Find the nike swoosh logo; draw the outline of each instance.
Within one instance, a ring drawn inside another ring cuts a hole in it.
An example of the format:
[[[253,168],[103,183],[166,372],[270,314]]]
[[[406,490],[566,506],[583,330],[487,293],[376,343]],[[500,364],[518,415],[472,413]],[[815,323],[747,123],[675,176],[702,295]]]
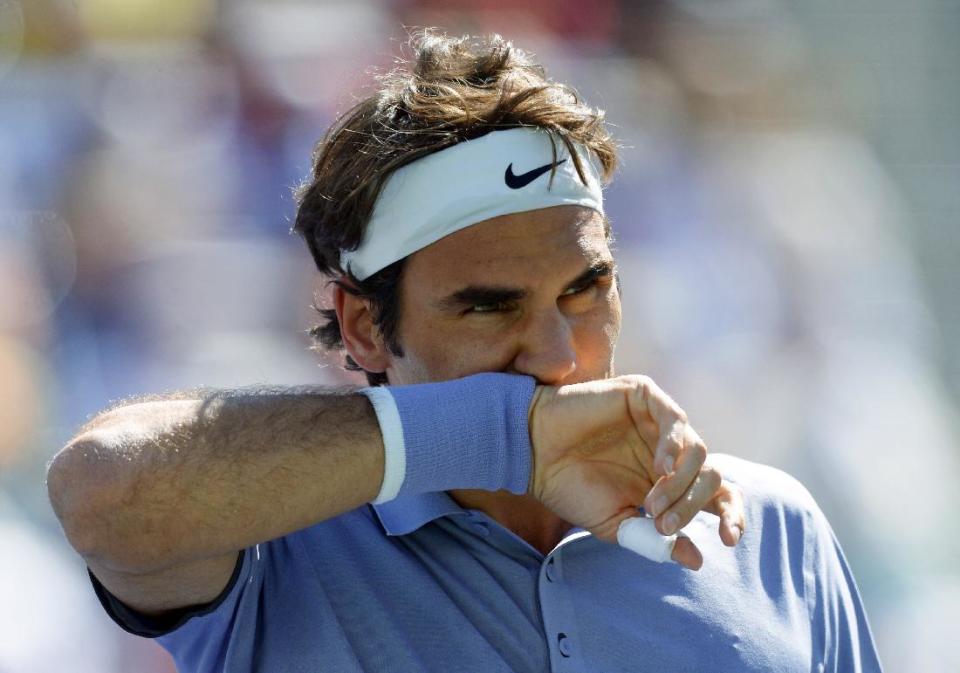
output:
[[[556,166],[558,166],[566,161],[565,159],[555,163],[550,163],[519,175],[514,174],[512,168],[512,162],[507,168],[505,172],[504,179],[507,186],[512,189],[519,189],[527,185]]]

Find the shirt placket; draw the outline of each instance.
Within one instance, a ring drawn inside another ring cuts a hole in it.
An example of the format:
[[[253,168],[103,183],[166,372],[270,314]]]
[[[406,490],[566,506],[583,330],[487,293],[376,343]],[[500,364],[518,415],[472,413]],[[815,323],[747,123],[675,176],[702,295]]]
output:
[[[538,587],[541,615],[548,641],[551,670],[557,673],[562,673],[587,670],[583,657],[576,625],[575,614],[568,586],[564,579],[563,566],[564,561],[563,554],[564,547],[561,546],[546,556],[540,570]]]

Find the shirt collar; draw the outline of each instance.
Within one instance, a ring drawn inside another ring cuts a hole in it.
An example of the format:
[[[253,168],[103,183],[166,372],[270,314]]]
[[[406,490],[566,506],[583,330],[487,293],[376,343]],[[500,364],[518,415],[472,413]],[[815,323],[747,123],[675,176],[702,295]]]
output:
[[[386,533],[391,536],[404,535],[412,532],[435,519],[452,514],[464,514],[469,513],[457,504],[445,491],[402,496],[385,503],[371,505]]]

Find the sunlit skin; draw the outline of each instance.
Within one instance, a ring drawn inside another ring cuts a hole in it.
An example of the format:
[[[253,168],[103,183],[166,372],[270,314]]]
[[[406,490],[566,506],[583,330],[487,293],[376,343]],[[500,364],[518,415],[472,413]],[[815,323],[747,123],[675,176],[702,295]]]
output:
[[[493,370],[533,376],[540,384],[558,386],[614,376],[614,352],[621,325],[621,303],[616,280],[616,270],[603,216],[594,210],[576,206],[560,206],[493,218],[453,233],[408,257],[401,284],[401,313],[398,335],[404,356],[390,354],[360,299],[339,291],[336,296],[347,349],[365,370],[386,372],[391,385],[441,381]],[[483,511],[545,554],[553,549],[571,527],[529,495],[519,496],[505,491],[455,490],[449,493],[461,506]],[[675,555],[687,553],[685,545],[678,545]]]

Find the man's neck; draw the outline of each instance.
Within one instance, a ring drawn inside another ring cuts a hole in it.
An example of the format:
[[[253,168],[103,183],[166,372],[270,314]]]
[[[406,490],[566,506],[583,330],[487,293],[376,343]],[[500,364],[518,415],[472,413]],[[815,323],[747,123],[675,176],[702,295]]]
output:
[[[527,495],[517,495],[504,491],[464,490],[449,490],[450,496],[462,507],[482,511],[493,519],[519,536],[544,555],[553,550],[572,526],[558,517],[531,496]]]

